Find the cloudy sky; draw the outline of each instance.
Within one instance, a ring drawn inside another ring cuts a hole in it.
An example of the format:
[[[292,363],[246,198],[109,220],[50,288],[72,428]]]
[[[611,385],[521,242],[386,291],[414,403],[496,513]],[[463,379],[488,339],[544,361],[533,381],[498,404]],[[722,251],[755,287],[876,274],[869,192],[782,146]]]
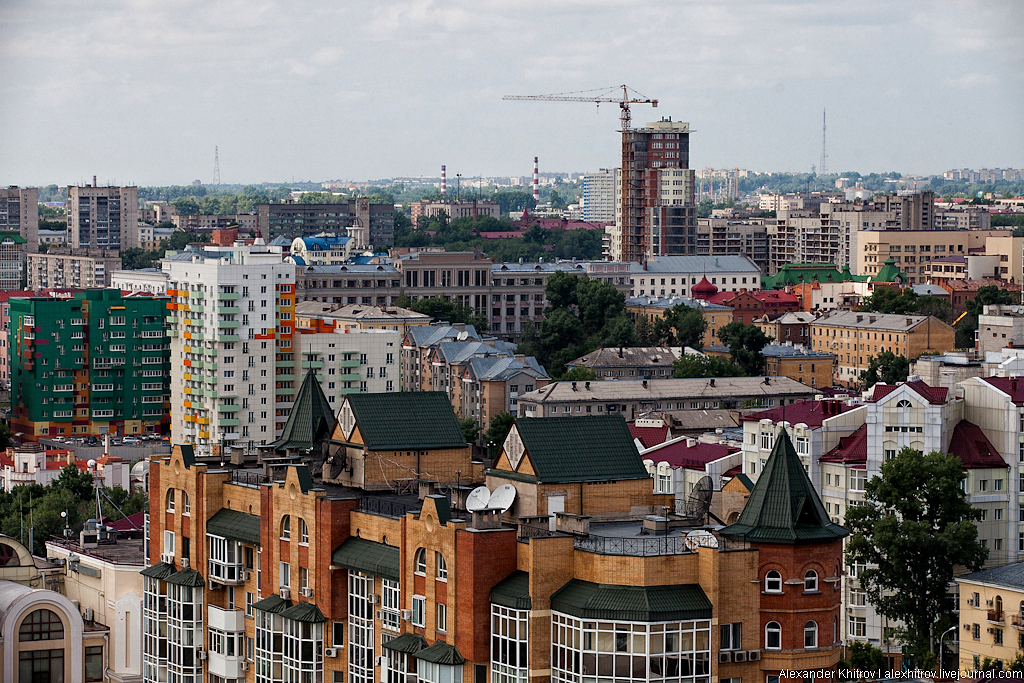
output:
[[[214,147],[219,146],[222,182],[358,179],[437,174],[444,163],[450,175],[528,175],[536,154],[544,171],[583,171],[618,165],[617,106],[501,101],[504,94],[541,94],[586,90],[624,83],[661,102],[657,110],[636,104],[634,123],[668,116],[691,123],[691,165],[808,172],[820,159],[822,109],[828,109],[829,170],[938,172],[955,167],[1024,167],[1024,4],[1019,0],[958,1],[706,0],[316,0],[1,0],[0,10],[0,184],[76,183],[97,174],[102,183],[173,184],[212,180]]]

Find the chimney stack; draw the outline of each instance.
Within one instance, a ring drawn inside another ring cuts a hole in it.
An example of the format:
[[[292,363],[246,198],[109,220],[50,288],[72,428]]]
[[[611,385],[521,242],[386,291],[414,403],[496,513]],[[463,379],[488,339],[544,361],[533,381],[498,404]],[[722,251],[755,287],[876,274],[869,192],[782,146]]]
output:
[[[93,177],[93,181],[92,185],[94,189],[95,188],[98,187],[97,182],[97,177],[95,174]]]
[[[535,202],[539,203],[539,170],[538,157],[534,157],[533,184],[533,197]]]
[[[446,194],[446,166],[442,164],[441,169],[441,176],[440,193],[443,198]]]

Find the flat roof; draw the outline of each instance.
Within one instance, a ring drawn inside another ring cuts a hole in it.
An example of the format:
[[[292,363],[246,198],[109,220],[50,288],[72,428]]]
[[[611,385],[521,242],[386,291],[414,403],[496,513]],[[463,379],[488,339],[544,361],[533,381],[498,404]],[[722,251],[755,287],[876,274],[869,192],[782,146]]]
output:
[[[660,399],[695,398],[709,399],[739,397],[800,396],[817,393],[817,390],[787,377],[770,377],[767,385],[764,377],[662,379],[648,380],[628,380],[577,382],[554,382],[538,390],[520,395],[519,402],[544,403],[590,401],[655,401]]]

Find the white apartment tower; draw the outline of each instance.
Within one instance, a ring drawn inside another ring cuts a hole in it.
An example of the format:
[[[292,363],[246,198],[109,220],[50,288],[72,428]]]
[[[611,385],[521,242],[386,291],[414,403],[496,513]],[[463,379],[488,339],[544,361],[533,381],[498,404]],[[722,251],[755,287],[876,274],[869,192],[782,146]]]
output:
[[[583,176],[583,189],[582,202],[583,220],[590,222],[614,222],[619,191],[618,186],[619,181],[619,169],[601,169],[598,173],[590,174]]]
[[[275,417],[279,404],[278,388],[292,386],[292,382],[280,382],[276,372],[279,349],[291,352],[292,314],[282,302],[288,300],[294,310],[294,298],[282,299],[282,293],[294,292],[295,265],[283,263],[281,247],[256,246],[206,247],[201,251],[186,251],[163,260],[162,268],[168,274],[167,293],[171,298],[169,314],[171,345],[172,444],[195,444],[198,455],[218,454],[222,446],[254,446],[275,441]]]

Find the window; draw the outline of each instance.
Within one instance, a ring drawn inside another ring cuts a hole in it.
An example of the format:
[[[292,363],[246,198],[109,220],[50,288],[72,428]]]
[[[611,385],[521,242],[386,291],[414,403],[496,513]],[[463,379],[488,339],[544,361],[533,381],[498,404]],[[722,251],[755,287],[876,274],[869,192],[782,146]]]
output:
[[[805,575],[804,580],[804,592],[814,592],[818,590],[818,576],[816,571],[812,570],[808,570]]]
[[[1003,629],[998,629],[993,629],[993,643],[996,645],[1003,645]]]
[[[850,594],[850,606],[866,606],[866,591],[859,589],[851,589]]]
[[[529,680],[528,671],[528,610],[516,610],[498,605],[492,603],[491,608],[492,625],[491,630],[491,680],[521,683]]]
[[[782,593],[782,579],[781,574],[777,571],[771,570],[765,576],[765,591],[767,592]]]
[[[761,432],[761,450],[771,450],[773,446],[774,442],[774,434],[771,432]]]
[[[64,681],[64,649],[51,649],[49,650],[23,651],[19,653],[19,680],[43,683],[56,683]]]
[[[818,629],[816,621],[809,621],[805,624],[804,631],[804,649],[810,649],[817,648],[818,638]]]
[[[852,637],[857,637],[861,638],[866,637],[866,617],[849,616],[849,635]]]
[[[48,609],[37,609],[29,614],[22,623],[19,630],[19,641],[59,640],[64,638],[64,626],[59,616],[54,612]]]
[[[415,573],[421,575],[426,575],[426,568],[425,549],[419,548],[416,553],[415,558]]]
[[[412,600],[412,623],[416,626],[425,627],[425,597],[413,595]]]
[[[186,516],[190,516],[190,501],[188,495],[185,491],[182,491],[182,498],[183,510],[182,514]]]
[[[861,492],[865,491],[866,477],[866,470],[852,469],[850,471],[849,481],[850,491]]]
[[[742,623],[736,622],[737,623],[724,624],[720,626],[721,643],[720,650],[738,650],[742,649]]]
[[[447,631],[447,610],[445,604],[436,604],[437,630],[442,632]]]
[[[972,638],[975,640],[980,640],[981,631],[980,630],[980,624],[975,623],[972,627]]]
[[[103,646],[91,646],[85,648],[85,660],[84,664],[85,672],[85,682],[98,682],[103,680]]]
[[[300,544],[305,545],[309,545],[309,537],[308,528],[303,518],[299,518]]]
[[[166,497],[166,511],[171,513],[175,512],[175,489],[168,489]]]
[[[290,515],[286,515],[282,517],[281,525],[281,529],[280,536],[281,540],[290,540]]]
[[[163,553],[165,554],[174,555],[175,551],[175,534],[173,531],[165,530],[164,535],[164,542]]]
[[[436,552],[436,577],[438,580],[447,581],[447,577],[448,575],[446,563],[443,556],[440,552]]]
[[[766,624],[765,631],[765,648],[771,650],[781,650],[781,626],[776,622],[770,622]]]
[[[904,399],[897,401],[897,408],[910,408],[912,403],[908,400]]]
[[[290,587],[290,564],[287,562],[280,562],[280,575],[279,577],[280,583],[281,588]]]

